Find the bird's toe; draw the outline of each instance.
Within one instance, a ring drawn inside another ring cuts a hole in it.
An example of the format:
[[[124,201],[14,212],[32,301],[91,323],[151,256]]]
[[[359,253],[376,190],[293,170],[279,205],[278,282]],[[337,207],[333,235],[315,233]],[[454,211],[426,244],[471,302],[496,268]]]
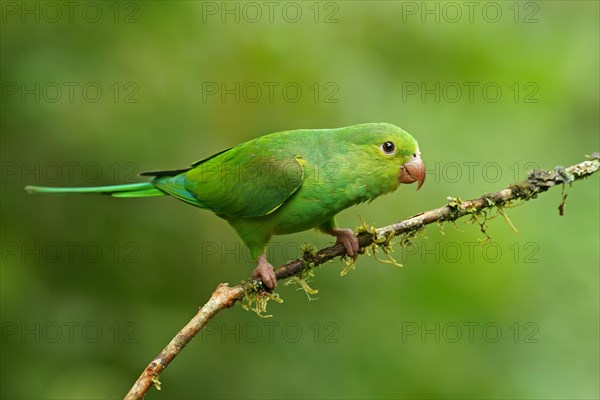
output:
[[[253,279],[258,279],[260,278],[263,283],[269,290],[273,290],[277,285],[277,279],[272,265],[265,260],[261,258],[258,265],[254,270],[252,274]]]
[[[352,230],[348,229],[336,229],[333,233],[337,238],[337,242],[343,243],[349,256],[354,257],[358,256],[359,248],[359,244],[358,239]]]

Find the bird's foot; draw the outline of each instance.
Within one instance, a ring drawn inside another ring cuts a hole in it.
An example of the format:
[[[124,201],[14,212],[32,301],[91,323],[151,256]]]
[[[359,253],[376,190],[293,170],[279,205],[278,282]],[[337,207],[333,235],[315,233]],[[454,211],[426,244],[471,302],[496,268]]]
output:
[[[277,285],[277,281],[276,276],[274,272],[273,267],[266,259],[266,255],[261,255],[258,259],[258,266],[254,270],[252,274],[252,279],[261,279],[263,283],[269,290],[273,290]]]
[[[354,258],[358,255],[359,249],[359,243],[357,237],[351,229],[340,229],[336,228],[331,231],[330,234],[336,237],[338,243],[342,243],[346,249],[347,253],[350,257]]]

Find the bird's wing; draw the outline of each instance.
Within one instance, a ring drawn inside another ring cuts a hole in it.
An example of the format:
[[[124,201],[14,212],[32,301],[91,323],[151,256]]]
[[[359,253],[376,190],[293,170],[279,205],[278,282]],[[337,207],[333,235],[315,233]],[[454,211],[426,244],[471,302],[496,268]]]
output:
[[[244,144],[194,164],[194,168],[185,174],[185,188],[200,202],[219,215],[235,217],[257,217],[270,214],[278,208],[301,187],[304,176],[303,162],[302,158],[289,152],[263,146]]]
[[[202,208],[210,208],[210,207],[198,200],[192,193],[187,190],[185,185],[187,177],[185,173],[191,170],[195,167],[221,154],[230,150],[232,148],[227,148],[209,157],[195,162],[189,167],[180,169],[168,170],[147,171],[139,174],[141,176],[150,176],[154,177],[151,182],[154,186],[164,192],[189,204]]]
[[[200,201],[189,191],[185,188],[186,179],[186,175],[182,173],[174,176],[160,175],[156,176],[151,182],[155,187],[172,196],[189,204],[202,208],[210,208]]]
[[[174,176],[188,171],[192,169],[196,166],[209,160],[212,158],[230,150],[232,148],[227,148],[216,153],[211,156],[195,162],[189,167],[179,169],[169,170],[143,171],[138,175],[142,176],[151,176],[155,177],[170,176]]]

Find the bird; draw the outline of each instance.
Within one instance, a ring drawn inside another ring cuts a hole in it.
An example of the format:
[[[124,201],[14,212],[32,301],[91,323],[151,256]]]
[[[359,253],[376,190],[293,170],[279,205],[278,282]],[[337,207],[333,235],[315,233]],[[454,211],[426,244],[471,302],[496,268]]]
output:
[[[51,193],[106,194],[116,197],[141,197],[169,195],[188,204],[211,211],[231,225],[248,248],[257,265],[252,274],[253,279],[260,280],[269,291],[278,286],[272,264],[268,262],[266,248],[272,236],[288,234],[315,228],[336,238],[336,242],[343,243],[348,256],[355,258],[359,250],[358,240],[353,230],[340,228],[336,221],[336,214],[358,203],[369,202],[380,196],[394,191],[402,184],[417,183],[417,190],[424,184],[426,173],[417,141],[403,129],[388,123],[364,123],[357,125],[327,129],[296,129],[267,134],[221,151],[181,169],[142,172],[141,176],[152,177],[147,182],[91,187],[60,187],[26,186],[25,190],[30,193]]]

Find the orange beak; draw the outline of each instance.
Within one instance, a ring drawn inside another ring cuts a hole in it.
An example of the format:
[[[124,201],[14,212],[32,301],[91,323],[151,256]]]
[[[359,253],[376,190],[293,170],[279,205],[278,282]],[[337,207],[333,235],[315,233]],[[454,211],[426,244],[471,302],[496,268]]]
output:
[[[418,181],[417,190],[422,186],[425,180],[426,174],[425,165],[421,159],[419,154],[415,155],[407,162],[401,166],[399,181],[402,183],[410,184]]]

